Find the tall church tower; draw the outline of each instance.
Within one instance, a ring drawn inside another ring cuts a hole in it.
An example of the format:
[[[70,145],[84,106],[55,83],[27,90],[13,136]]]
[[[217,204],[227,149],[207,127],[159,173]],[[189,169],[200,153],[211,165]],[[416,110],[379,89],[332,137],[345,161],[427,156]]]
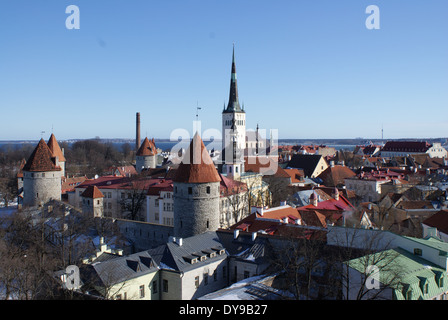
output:
[[[228,169],[227,164],[235,164],[233,147],[236,146],[238,156],[242,156],[246,147],[246,115],[244,110],[240,106],[238,95],[237,78],[235,59],[235,51],[233,47],[230,88],[229,97],[227,108],[225,106],[222,115],[222,145],[223,149],[222,160],[224,164],[222,167],[222,173],[228,173],[229,167]]]
[[[240,106],[238,95],[237,78],[235,59],[234,48],[233,50],[232,61],[231,76],[229,98],[227,108],[224,108],[222,115],[222,120],[223,148],[231,142],[230,131],[233,124],[233,120],[236,119],[235,125],[238,132],[237,140],[237,144],[239,148],[244,150],[246,142],[245,140],[246,132],[246,115],[244,110]]]

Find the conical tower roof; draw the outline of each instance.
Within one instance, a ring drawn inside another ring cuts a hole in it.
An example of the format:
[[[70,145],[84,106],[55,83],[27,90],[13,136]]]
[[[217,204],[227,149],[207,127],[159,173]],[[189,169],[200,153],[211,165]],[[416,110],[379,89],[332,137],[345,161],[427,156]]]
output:
[[[53,154],[54,157],[58,157],[60,162],[65,162],[66,160],[62,151],[53,133],[51,135],[47,144],[49,148]]]
[[[136,154],[138,156],[153,156],[157,154],[157,151],[154,140],[153,138],[151,141],[146,137],[142,143],[139,149]]]
[[[203,142],[198,133],[196,133],[187,149],[183,159],[177,170],[172,182],[193,183],[199,183],[220,182],[221,179]]]
[[[23,171],[41,172],[50,171],[59,171],[62,169],[55,164],[53,154],[48,146],[42,138],[41,139],[31,155],[23,168]]]

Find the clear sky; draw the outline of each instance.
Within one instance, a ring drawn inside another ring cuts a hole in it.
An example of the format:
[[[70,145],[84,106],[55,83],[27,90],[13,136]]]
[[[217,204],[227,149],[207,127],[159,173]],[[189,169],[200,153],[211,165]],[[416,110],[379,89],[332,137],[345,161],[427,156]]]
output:
[[[59,140],[78,138],[135,138],[135,112],[141,112],[142,137],[168,138],[174,129],[183,128],[191,131],[197,104],[202,108],[199,113],[203,129],[212,128],[221,129],[221,110],[228,100],[233,42],[235,50],[240,102],[244,104],[248,128],[278,129],[279,138],[381,138],[381,127],[384,126],[384,139],[448,137],[448,45],[447,0],[410,1],[406,0],[238,0],[69,0],[0,0],[0,140],[40,139],[42,130],[46,139],[52,130]],[[366,29],[366,7],[374,4],[380,9],[380,30]],[[77,4],[80,11],[80,30],[66,28],[66,7]]]

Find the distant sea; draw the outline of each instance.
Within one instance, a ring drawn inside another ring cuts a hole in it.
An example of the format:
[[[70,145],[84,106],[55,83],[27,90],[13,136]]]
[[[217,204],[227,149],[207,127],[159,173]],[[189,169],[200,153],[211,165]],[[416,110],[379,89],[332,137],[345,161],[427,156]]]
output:
[[[347,150],[352,151],[356,145],[362,144],[335,144],[321,143],[306,141],[308,143],[304,143],[296,141],[285,141],[279,140],[278,145],[298,145],[302,144],[309,145],[313,144],[316,145],[324,145],[328,147],[333,147],[337,150]],[[10,149],[20,149],[22,146],[27,145],[36,146],[39,141],[25,141],[21,142],[15,141],[0,141],[0,151]],[[159,141],[155,140],[156,144],[156,147],[165,151],[169,151],[175,146],[186,149],[190,142],[185,142],[169,141],[165,140]],[[135,142],[125,140],[121,141],[117,141],[118,139],[113,140],[115,141],[101,140],[102,143],[111,143],[119,150],[121,150],[121,146],[127,143],[133,146]],[[206,148],[210,150],[214,149],[219,150],[221,147],[221,142],[204,141]],[[72,145],[75,141],[69,141],[67,145]]]

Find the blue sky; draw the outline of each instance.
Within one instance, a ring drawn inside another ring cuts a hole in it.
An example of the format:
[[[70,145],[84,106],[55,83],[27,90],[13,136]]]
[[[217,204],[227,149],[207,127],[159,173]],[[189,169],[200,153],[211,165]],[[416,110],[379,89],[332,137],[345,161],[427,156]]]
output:
[[[448,1],[362,0],[247,0],[243,1],[193,0],[108,0],[1,0],[0,8],[0,140],[39,139],[43,130],[47,138],[52,130],[59,140],[78,138],[135,138],[135,112],[141,112],[142,137],[168,138],[174,129],[183,128],[191,131],[198,103],[203,128],[221,128],[221,111],[228,98],[232,49],[233,42],[235,47],[240,102],[245,106],[248,128],[278,129],[279,138],[380,138],[383,125],[385,139],[448,137],[448,119],[446,115],[448,104],[448,25],[446,21]],[[367,6],[374,4],[380,9],[380,30],[368,30],[365,25]],[[65,8],[76,4],[80,10],[80,30],[67,30]]]

